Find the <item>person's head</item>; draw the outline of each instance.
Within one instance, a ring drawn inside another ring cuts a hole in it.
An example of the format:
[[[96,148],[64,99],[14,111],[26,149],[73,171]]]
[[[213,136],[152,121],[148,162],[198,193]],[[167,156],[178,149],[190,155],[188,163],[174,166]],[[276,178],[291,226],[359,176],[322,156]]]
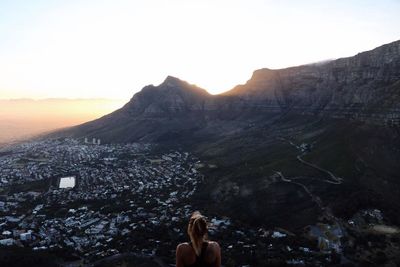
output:
[[[207,237],[208,231],[208,227],[206,219],[199,211],[196,211],[191,215],[188,226],[187,231],[196,253],[197,254],[199,255],[201,251],[201,247],[203,242]]]

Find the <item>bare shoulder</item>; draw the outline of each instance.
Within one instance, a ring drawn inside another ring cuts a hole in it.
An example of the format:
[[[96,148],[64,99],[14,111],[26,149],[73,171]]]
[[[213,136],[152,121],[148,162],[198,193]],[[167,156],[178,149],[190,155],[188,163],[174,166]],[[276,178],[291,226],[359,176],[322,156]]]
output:
[[[220,247],[218,243],[214,241],[208,241],[208,246],[213,250],[217,252],[221,251],[220,250]]]
[[[180,251],[185,251],[189,249],[190,249],[190,245],[186,242],[184,243],[182,243],[178,244],[177,249],[176,247],[177,252]]]

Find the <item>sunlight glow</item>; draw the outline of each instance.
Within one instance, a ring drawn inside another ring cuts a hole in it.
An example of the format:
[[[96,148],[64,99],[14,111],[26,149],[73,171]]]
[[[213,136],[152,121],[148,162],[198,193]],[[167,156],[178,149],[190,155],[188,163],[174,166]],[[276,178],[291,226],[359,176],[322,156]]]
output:
[[[0,4],[0,98],[13,98],[26,97],[37,98],[60,97],[85,98],[100,97],[128,99],[147,84],[158,84],[169,74],[198,85],[214,93],[220,93],[246,81],[254,70],[263,67],[280,68],[351,55],[398,39],[400,35],[400,1],[311,1],[221,0],[217,1],[203,0],[94,1],[73,1],[11,1]]]

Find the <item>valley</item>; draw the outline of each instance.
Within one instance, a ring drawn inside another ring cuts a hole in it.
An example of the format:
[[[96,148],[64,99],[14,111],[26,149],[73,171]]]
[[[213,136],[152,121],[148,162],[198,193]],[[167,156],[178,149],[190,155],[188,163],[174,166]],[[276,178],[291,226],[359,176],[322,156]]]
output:
[[[293,158],[287,159],[312,170],[315,176],[304,176],[297,169],[298,176],[287,176],[285,170],[273,171],[258,192],[243,192],[243,185],[236,183],[222,184],[224,177],[216,184],[212,182],[214,177],[209,174],[222,168],[220,163],[201,160],[189,152],[176,150],[160,153],[164,149],[154,144],[96,145],[87,143],[83,140],[69,139],[47,140],[16,145],[8,148],[7,157],[0,157],[2,173],[0,224],[2,231],[0,243],[4,246],[15,246],[21,249],[32,249],[34,253],[28,261],[47,254],[63,266],[101,266],[126,262],[147,262],[148,266],[166,266],[174,262],[174,245],[186,240],[185,229],[188,217],[193,210],[203,210],[211,222],[210,238],[219,241],[222,247],[226,266],[249,265],[321,265],[377,262],[378,253],[384,253],[387,261],[396,260],[398,255],[389,248],[399,247],[394,238],[399,233],[384,212],[376,209],[359,209],[349,218],[342,217],[331,210],[332,204],[326,201],[326,196],[316,184],[322,184],[329,187],[340,187],[342,183],[332,182],[334,174],[321,172],[321,167],[309,163],[305,164],[297,159],[298,155],[312,152],[317,146],[305,152],[306,145],[299,146],[285,138],[276,138],[276,142],[293,152]],[[358,255],[349,253],[349,249],[361,249],[360,245],[354,246],[354,242],[359,242],[367,235],[376,236],[374,244]],[[263,202],[253,203],[251,198],[246,200],[244,206],[234,202],[237,208],[230,207],[230,202],[261,194],[265,194]],[[59,188],[57,177],[67,177],[73,175],[76,179],[76,184],[66,188]],[[245,208],[251,208],[265,216],[264,221],[249,214],[244,218]],[[256,181],[247,180],[247,190],[255,190],[252,186]],[[214,195],[212,190],[204,190],[212,185],[219,192]],[[304,220],[307,213],[313,216]],[[19,253],[14,248],[10,253]]]
[[[399,215],[400,211],[400,112],[400,40],[347,58],[281,69],[257,69],[247,82],[219,95],[211,95],[206,90],[169,75],[161,84],[146,86],[121,108],[98,119],[52,133],[28,142],[5,147],[0,151],[1,171],[1,243],[12,248],[27,249],[39,257],[45,253],[66,266],[75,263],[90,266],[95,263],[99,266],[133,264],[141,261],[150,266],[174,265],[175,245],[188,239],[185,232],[188,215],[195,210],[201,210],[211,222],[210,237],[221,244],[224,266],[392,266],[400,263]],[[74,186],[59,188],[59,179],[74,176]]]

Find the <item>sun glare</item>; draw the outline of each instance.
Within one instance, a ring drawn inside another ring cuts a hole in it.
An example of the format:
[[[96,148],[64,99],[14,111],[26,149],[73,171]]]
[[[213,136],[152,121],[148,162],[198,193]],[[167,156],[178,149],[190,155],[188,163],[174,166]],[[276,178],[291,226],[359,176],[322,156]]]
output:
[[[91,1],[64,1],[60,2],[42,1],[36,4],[30,3],[27,8],[17,3],[0,4],[0,82],[1,98],[29,97],[34,98],[64,97],[77,98],[96,98],[100,97],[128,99],[145,85],[159,83],[169,74],[196,84],[214,94],[223,92],[250,78],[252,71],[259,68],[280,68],[334,58],[352,55],[359,51],[371,49],[378,45],[395,40],[399,35],[399,12],[400,2],[385,0],[386,4],[371,8],[370,1],[355,1],[330,3],[318,1],[284,1],[280,2],[255,0],[251,1],[185,1],[181,0],[119,1]]]

